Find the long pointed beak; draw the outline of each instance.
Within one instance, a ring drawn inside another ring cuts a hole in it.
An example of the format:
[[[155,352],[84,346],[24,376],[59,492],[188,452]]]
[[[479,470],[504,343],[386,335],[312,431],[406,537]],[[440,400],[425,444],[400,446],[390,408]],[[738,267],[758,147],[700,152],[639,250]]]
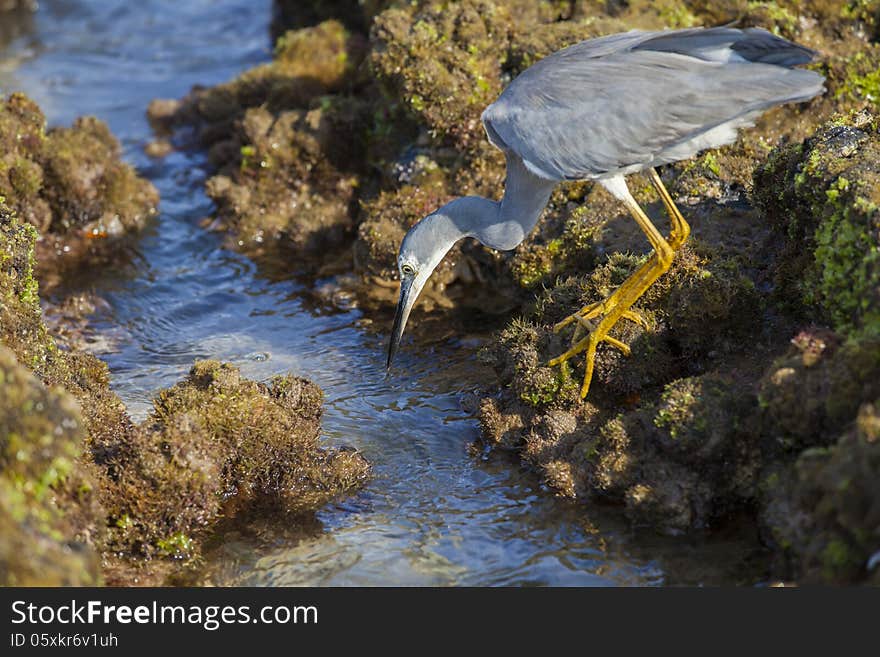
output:
[[[394,357],[398,350],[399,346],[408,318],[413,307],[423,286],[423,282],[416,282],[415,277],[409,277],[401,280],[399,300],[393,325],[391,338],[389,343],[386,370],[390,369]]]

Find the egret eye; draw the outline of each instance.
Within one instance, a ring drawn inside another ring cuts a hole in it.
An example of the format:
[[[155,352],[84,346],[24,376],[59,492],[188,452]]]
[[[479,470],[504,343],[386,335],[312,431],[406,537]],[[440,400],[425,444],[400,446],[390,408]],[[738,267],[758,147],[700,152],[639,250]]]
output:
[[[415,269],[412,265],[408,264],[404,264],[401,268],[402,274],[406,276],[411,276],[415,274]]]

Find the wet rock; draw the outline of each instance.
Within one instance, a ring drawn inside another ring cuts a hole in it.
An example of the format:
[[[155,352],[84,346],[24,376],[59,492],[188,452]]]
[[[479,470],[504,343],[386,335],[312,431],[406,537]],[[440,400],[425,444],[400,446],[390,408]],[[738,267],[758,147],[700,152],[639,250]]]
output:
[[[249,70],[227,83],[208,88],[197,87],[182,101],[158,99],[151,102],[147,114],[152,126],[159,132],[166,134],[181,126],[195,127],[199,143],[210,148],[220,142],[232,142],[241,136],[235,131],[236,124],[248,109],[262,107],[273,114],[292,109],[309,109],[314,101],[320,101],[320,97],[336,93],[354,82],[360,64],[364,57],[365,46],[363,37],[349,33],[338,20],[329,20],[316,26],[287,32],[278,39],[272,61]],[[228,164],[225,159],[214,164]]]
[[[878,510],[880,471],[880,455],[878,451],[880,423],[876,402],[861,405],[854,424],[828,447],[805,450],[785,478],[771,475],[766,482],[767,495],[772,496],[769,509],[776,512],[765,514],[767,538],[785,557],[794,562],[807,581],[850,583],[866,580],[877,583],[876,564],[871,562],[880,541],[880,516]]]
[[[288,31],[313,26],[330,19],[342,21],[348,29],[362,32],[366,31],[374,15],[387,6],[394,4],[394,0],[276,0],[273,4],[273,16],[270,28],[273,40],[278,38]]]
[[[147,113],[161,140],[179,143],[181,125],[195,131],[200,144],[209,149],[209,157],[218,173],[207,182],[207,192],[219,209],[214,227],[230,233],[230,245],[256,256],[279,256],[276,261],[337,250],[352,240],[357,206],[358,175],[365,168],[366,128],[371,117],[365,102],[343,92],[355,85],[365,50],[365,38],[349,32],[338,20],[329,20],[313,27],[289,31],[277,40],[273,61],[246,72],[231,82],[208,89],[196,89],[182,102],[155,100]],[[166,150],[159,144],[151,150],[157,155]]]
[[[197,361],[186,380],[159,394],[149,418],[123,441],[105,439],[94,446],[111,477],[107,490],[112,547],[147,555],[193,556],[198,538],[224,515],[228,516],[257,505],[290,514],[312,511],[363,483],[369,469],[365,460],[355,452],[320,449],[318,442],[322,399],[321,390],[307,380],[282,376],[265,385],[242,379],[235,367],[211,361]]]
[[[646,399],[633,398],[615,407],[601,402],[570,403],[580,386],[556,382],[557,372],[544,369],[544,377],[536,376],[523,386],[531,391],[545,379],[544,397],[533,395],[517,401],[508,392],[481,407],[481,422],[485,440],[522,450],[523,458],[534,467],[551,487],[567,497],[623,502],[627,516],[636,524],[674,533],[715,526],[719,519],[752,501],[760,463],[760,447],[755,429],[756,396],[736,369],[672,380],[659,394]],[[558,417],[570,418],[560,423]]]
[[[773,546],[788,567],[810,579],[828,582],[850,582],[873,576],[866,567],[880,536],[875,509],[877,503],[876,402],[880,393],[880,342],[876,337],[844,338],[829,330],[804,330],[793,339],[789,352],[766,371],[759,392],[767,448],[776,454],[777,467],[768,467],[762,486],[760,514],[765,540]],[[780,453],[791,456],[788,460],[778,457]]]
[[[484,108],[494,100],[502,90],[501,67],[509,43],[511,19],[505,9],[492,2],[467,0],[445,8],[427,6],[414,12],[410,9],[392,9],[382,13],[375,21],[371,30],[372,53],[371,64],[381,82],[394,97],[400,98],[414,115],[431,130],[434,137],[446,140],[457,148],[466,150],[473,145],[480,145],[485,141],[479,117]]]
[[[773,438],[782,447],[788,450],[831,445],[854,420],[862,404],[872,402],[880,393],[880,341],[876,337],[842,341],[842,337],[826,330],[804,330],[794,337],[788,353],[772,363],[761,382],[760,397],[765,421],[772,429]]]
[[[348,165],[362,160],[362,146],[348,139],[353,124],[364,119],[359,104],[328,100],[323,108],[286,111],[273,118],[267,110],[256,108],[248,110],[241,124],[245,145],[240,148],[241,159],[237,168],[211,178],[207,185],[207,193],[217,204],[219,221],[233,233],[237,246],[252,253],[262,253],[269,249],[280,249],[287,253],[312,254],[339,247],[351,238],[356,201],[357,179]]]
[[[11,209],[39,230],[42,238],[37,246],[40,271],[56,274],[67,269],[105,261],[118,253],[120,240],[139,231],[156,212],[158,193],[151,183],[139,177],[131,167],[120,160],[120,146],[104,123],[92,117],[79,118],[70,128],[45,129],[45,117],[34,102],[18,92],[8,97],[0,106],[0,141],[3,145],[3,154],[0,158],[0,194]]]

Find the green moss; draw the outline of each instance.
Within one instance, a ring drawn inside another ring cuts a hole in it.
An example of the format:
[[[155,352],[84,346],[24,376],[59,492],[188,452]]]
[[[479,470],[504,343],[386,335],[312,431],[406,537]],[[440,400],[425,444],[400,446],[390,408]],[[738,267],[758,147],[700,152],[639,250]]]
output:
[[[798,23],[798,14],[779,2],[761,2],[749,1],[747,4],[747,9],[750,14],[760,19],[764,22],[769,22],[774,33],[787,37],[792,37],[796,34],[796,30]]]
[[[721,173],[719,165],[714,153],[710,152],[704,155],[702,159],[704,164],[708,170],[716,176],[720,176]]]
[[[840,17],[846,20],[854,20],[865,26],[869,32],[873,34],[875,43],[880,35],[880,4],[875,0],[849,0],[844,3],[840,10]]]
[[[553,221],[547,221],[542,228],[542,236],[532,239],[518,249],[509,266],[515,282],[520,286],[527,289],[534,288],[540,284],[548,284],[559,274],[590,270],[595,262],[594,249],[598,232],[596,224],[586,220],[584,205],[572,212],[553,216]]]
[[[659,407],[653,421],[656,426],[667,430],[672,439],[676,439],[680,432],[683,424],[693,425],[694,420],[693,407],[701,394],[701,387],[696,380],[684,380],[668,386],[662,395]],[[705,429],[705,424],[701,421],[696,428],[699,431]]]
[[[846,96],[858,100],[863,100],[880,106],[880,69],[877,68],[878,60],[877,56],[871,57],[863,51],[855,55],[847,64],[845,81],[836,89],[835,94],[838,98]]]
[[[180,531],[168,537],[157,541],[157,546],[159,550],[164,556],[181,557],[186,557],[191,556],[195,548],[194,541]]]
[[[880,335],[880,307],[872,301],[880,284],[880,251],[870,227],[857,220],[853,221],[853,213],[847,199],[842,202],[838,200],[839,189],[846,189],[840,186],[829,191],[829,203],[836,205],[838,210],[825,219],[816,231],[816,289],[809,291],[808,301],[817,300],[829,309],[831,319],[840,330],[851,332],[860,330],[869,335]]]
[[[685,3],[678,0],[668,0],[654,3],[656,7],[661,20],[672,29],[692,27],[700,23],[700,19],[691,12]]]
[[[327,20],[313,28],[291,30],[282,35],[276,42],[274,53],[274,58],[277,63],[292,66],[302,74],[309,74],[319,77],[314,73],[305,73],[312,70],[310,66],[322,65],[322,62],[309,60],[333,60],[338,59],[338,55],[345,52],[347,42],[350,35],[344,26],[338,20]],[[316,52],[322,55],[316,57]]]
[[[18,197],[26,199],[31,199],[37,195],[43,184],[42,169],[37,163],[20,156],[10,168],[8,172],[9,178],[12,188],[12,192]]]
[[[572,379],[567,363],[563,363],[559,368],[544,368],[539,372],[532,372],[527,382],[520,388],[519,395],[522,400],[535,407],[547,405],[552,403],[562,396],[569,396],[579,389],[577,382]]]
[[[19,364],[8,349],[0,345],[0,529],[0,585],[81,585],[98,583],[100,579],[94,547],[88,544],[89,526],[100,522],[99,510],[95,505],[90,476],[79,462],[84,437],[83,424],[76,403],[64,390],[47,388]],[[74,498],[81,506],[79,512],[69,506]]]
[[[880,203],[880,169],[877,164],[880,153],[880,135],[870,114],[863,112],[828,123],[798,148],[782,148],[755,172],[755,198],[766,215],[784,230],[789,240],[779,273],[780,288],[791,297],[793,287],[806,306],[818,306],[836,329],[850,335],[879,335],[880,330],[880,244],[875,227]]]
[[[860,565],[854,557],[851,550],[847,544],[841,540],[836,539],[829,542],[822,554],[822,558],[825,570],[825,576],[831,581],[835,581],[844,573]]]

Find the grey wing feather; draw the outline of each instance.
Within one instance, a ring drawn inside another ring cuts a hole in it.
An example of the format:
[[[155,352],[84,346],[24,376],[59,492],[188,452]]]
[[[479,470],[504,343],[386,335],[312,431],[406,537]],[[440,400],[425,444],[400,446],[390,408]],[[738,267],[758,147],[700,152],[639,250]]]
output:
[[[632,167],[662,164],[664,152],[673,161],[689,154],[678,145],[693,143],[703,148],[730,141],[733,130],[706,136],[719,142],[709,143],[697,139],[717,126],[745,124],[762,110],[777,104],[805,100],[822,92],[824,78],[816,72],[787,68],[811,60],[814,52],[758,29],[697,28],[662,32],[632,32],[583,42],[545,58],[519,76],[483,114],[483,122],[491,142],[503,150],[515,152],[533,173],[552,180],[590,178]]]

